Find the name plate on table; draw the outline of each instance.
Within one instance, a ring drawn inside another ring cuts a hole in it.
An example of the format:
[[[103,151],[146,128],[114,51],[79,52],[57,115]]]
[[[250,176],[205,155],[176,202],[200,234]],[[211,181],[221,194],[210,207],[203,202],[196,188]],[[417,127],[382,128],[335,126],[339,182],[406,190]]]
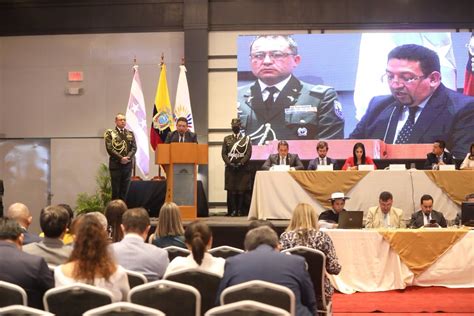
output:
[[[273,165],[270,170],[271,171],[290,171],[290,166],[288,165]]]
[[[439,165],[439,170],[441,171],[445,171],[456,170],[455,165],[453,164],[450,164],[446,165]]]
[[[358,168],[359,171],[373,171],[374,169],[374,165],[370,165],[364,164],[363,165],[359,165]]]
[[[333,171],[334,169],[332,164],[328,165],[318,165],[316,170],[319,171]]]
[[[406,170],[406,168],[405,164],[390,164],[389,166],[389,170],[394,171],[402,171]]]

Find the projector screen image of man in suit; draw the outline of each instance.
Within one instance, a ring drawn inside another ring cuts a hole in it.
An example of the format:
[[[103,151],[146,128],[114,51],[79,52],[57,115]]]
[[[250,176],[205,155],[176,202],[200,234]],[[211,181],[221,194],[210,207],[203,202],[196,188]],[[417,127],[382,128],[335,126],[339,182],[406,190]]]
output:
[[[377,96],[371,100],[366,113],[348,138],[355,139],[380,139],[390,144],[425,143],[432,143],[437,139],[447,139],[447,147],[455,157],[462,157],[469,146],[474,140],[474,98],[462,95],[445,87],[441,81],[439,56],[433,51],[420,45],[406,44],[395,48],[389,53],[386,72],[382,79],[388,84],[391,91],[391,96]]]

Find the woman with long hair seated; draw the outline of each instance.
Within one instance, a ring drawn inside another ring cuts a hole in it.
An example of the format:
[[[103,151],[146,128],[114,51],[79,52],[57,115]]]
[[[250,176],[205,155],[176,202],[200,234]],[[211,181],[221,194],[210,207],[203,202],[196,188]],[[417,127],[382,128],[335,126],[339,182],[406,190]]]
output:
[[[158,225],[154,234],[150,236],[150,242],[158,247],[163,248],[170,246],[175,246],[183,248],[187,248],[184,241],[184,231],[181,219],[179,207],[173,202],[164,203],[160,210]]]
[[[342,168],[342,170],[358,170],[358,166],[361,165],[374,165],[374,169],[378,169],[377,168],[374,162],[371,157],[367,156],[366,155],[365,147],[363,143],[358,142],[354,145],[353,150],[353,156],[347,158]]]
[[[474,170],[474,143],[472,143],[470,147],[470,152],[468,153],[467,154],[460,167],[461,170]]]
[[[123,232],[121,228],[122,221],[122,217],[125,212],[128,208],[124,201],[120,199],[116,199],[109,202],[106,207],[104,212],[107,219],[108,225],[107,231],[112,242],[120,242],[123,238]]]
[[[316,210],[310,205],[305,203],[299,203],[294,210],[290,223],[286,230],[280,235],[280,243],[283,250],[292,248],[298,246],[304,246],[322,251],[326,257],[326,271],[330,274],[339,274],[341,267],[338,261],[334,247],[331,238],[325,233],[318,230]],[[325,275],[324,289],[326,301],[330,301],[334,290],[328,278]]]
[[[54,271],[55,286],[59,286],[68,285],[76,283],[84,283],[108,290],[112,292],[114,302],[126,299],[130,289],[126,272],[122,267],[116,264],[108,250],[108,239],[107,232],[95,216],[86,214],[79,217],[74,224],[74,238],[75,236],[74,248],[67,263],[57,266]]]
[[[170,262],[164,275],[164,279],[170,273],[190,268],[197,268],[204,271],[213,273],[221,277],[223,276],[224,271],[225,259],[214,257],[207,252],[212,246],[212,234],[211,230],[207,224],[198,220],[191,223],[186,227],[185,234],[185,242],[187,247],[192,253],[186,257],[177,257]]]

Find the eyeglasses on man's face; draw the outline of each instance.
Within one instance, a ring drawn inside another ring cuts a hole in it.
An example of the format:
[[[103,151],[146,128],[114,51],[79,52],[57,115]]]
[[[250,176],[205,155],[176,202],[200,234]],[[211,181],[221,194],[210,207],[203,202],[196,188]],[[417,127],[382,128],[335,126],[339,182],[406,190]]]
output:
[[[289,56],[292,55],[296,55],[292,53],[287,53],[280,51],[270,51],[268,52],[259,52],[251,53],[250,56],[253,60],[263,61],[266,57],[267,55],[270,59],[278,61],[283,60]]]
[[[391,84],[395,82],[399,84],[409,85],[414,83],[419,80],[421,80],[427,78],[425,75],[417,76],[411,74],[407,74],[397,75],[390,73],[384,73],[386,74],[382,75],[381,80],[382,82]]]

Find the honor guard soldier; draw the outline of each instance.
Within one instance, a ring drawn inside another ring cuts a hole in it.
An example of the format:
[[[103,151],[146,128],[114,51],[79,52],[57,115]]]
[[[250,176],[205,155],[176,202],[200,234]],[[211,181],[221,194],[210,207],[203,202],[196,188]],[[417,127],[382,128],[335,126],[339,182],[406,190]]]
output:
[[[137,149],[135,138],[133,132],[125,128],[126,124],[126,119],[124,114],[120,113],[116,115],[115,120],[116,127],[113,129],[107,129],[104,135],[106,149],[109,155],[109,169],[111,177],[112,195],[112,200],[117,199],[121,199],[125,201],[130,181],[133,165],[132,161]]]

